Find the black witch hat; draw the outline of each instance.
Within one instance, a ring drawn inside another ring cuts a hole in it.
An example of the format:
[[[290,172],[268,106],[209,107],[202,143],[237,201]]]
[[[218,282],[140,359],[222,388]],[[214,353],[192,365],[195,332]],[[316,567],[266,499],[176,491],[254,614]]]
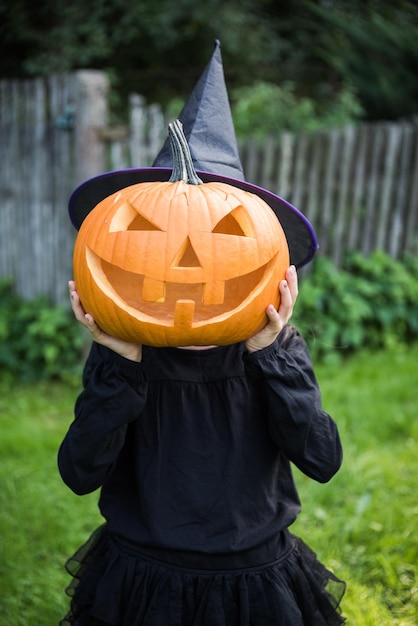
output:
[[[245,181],[237,144],[225,82],[220,47],[220,43],[216,41],[215,51],[179,116],[190,150],[195,169],[203,182],[220,181],[260,196],[272,208],[279,220],[287,238],[291,263],[300,268],[312,259],[318,247],[315,231],[310,223],[302,213],[287,201],[267,190]],[[71,195],[69,203],[69,213],[74,226],[78,229],[87,215],[101,200],[126,187],[142,182],[168,181],[171,175],[173,160],[168,137],[151,168],[134,168],[108,172],[85,181]]]

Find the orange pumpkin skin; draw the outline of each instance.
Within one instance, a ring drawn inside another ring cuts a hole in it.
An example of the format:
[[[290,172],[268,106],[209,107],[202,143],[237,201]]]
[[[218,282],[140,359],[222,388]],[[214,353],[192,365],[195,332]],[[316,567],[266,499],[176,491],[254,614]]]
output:
[[[91,211],[82,224],[75,243],[73,262],[75,283],[84,309],[91,314],[102,329],[111,335],[130,342],[154,346],[225,345],[245,340],[264,327],[267,321],[265,310],[270,303],[279,304],[278,287],[289,265],[289,254],[285,234],[272,209],[258,196],[221,182],[212,182],[195,185],[179,182],[139,183],[123,189],[104,199]]]

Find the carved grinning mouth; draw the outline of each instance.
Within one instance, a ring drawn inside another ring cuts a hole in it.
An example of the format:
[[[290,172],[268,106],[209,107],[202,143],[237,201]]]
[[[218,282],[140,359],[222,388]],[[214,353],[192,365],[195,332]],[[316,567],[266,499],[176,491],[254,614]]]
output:
[[[129,308],[129,312],[140,320],[144,315],[162,320],[169,325],[175,324],[180,321],[189,325],[197,324],[235,310],[241,306],[245,306],[245,300],[256,291],[261,291],[270,279],[277,259],[277,255],[266,264],[247,274],[221,282],[211,283],[194,283],[184,284],[147,280],[143,276],[124,270],[101,259],[90,250],[87,250],[87,261],[93,276],[110,298],[123,308]]]

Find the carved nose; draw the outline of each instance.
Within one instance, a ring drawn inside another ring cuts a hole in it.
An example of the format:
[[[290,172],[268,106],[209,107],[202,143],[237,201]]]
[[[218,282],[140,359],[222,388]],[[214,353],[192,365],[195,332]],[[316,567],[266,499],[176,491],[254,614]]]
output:
[[[187,268],[193,268],[202,267],[197,254],[193,247],[189,237],[187,237],[185,241],[181,247],[173,263],[172,267]]]

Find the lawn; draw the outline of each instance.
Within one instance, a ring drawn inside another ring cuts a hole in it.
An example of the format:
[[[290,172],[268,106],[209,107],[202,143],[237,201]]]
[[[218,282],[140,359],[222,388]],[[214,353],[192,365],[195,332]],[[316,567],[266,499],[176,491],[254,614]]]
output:
[[[415,626],[418,622],[418,543],[418,504],[416,485],[418,449],[418,344],[411,347],[372,354],[361,353],[339,366],[321,365],[317,370],[325,406],[338,422],[344,446],[345,458],[342,469],[329,484],[320,485],[295,472],[304,510],[292,530],[312,546],[325,563],[347,582],[347,590],[342,608],[350,626]],[[54,626],[66,611],[67,599],[63,591],[69,579],[63,568],[64,561],[101,521],[96,505],[97,493],[84,497],[76,497],[61,482],[56,465],[57,449],[72,418],[72,408],[78,388],[61,384],[11,385],[3,381],[0,385],[1,436],[0,441],[0,623],[6,626]]]

